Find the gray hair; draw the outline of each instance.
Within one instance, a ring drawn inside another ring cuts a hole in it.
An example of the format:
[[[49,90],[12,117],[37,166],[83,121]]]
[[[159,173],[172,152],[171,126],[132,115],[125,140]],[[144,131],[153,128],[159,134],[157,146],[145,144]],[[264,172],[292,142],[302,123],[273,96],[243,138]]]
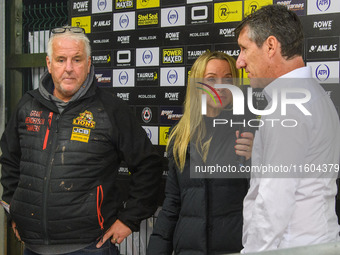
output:
[[[246,27],[248,28],[248,37],[260,48],[269,36],[275,36],[281,45],[281,55],[289,60],[295,56],[302,56],[303,52],[303,38],[304,38],[302,25],[297,15],[293,12],[289,10],[284,6],[280,5],[269,5],[263,7],[257,11],[245,17],[235,30],[237,39],[242,29]]]
[[[85,33],[76,33],[71,31],[73,30],[70,30],[71,26],[64,26],[61,28],[65,28],[65,32],[59,33],[51,33],[48,43],[47,52],[47,54],[50,60],[52,61],[53,49],[52,45],[55,38],[59,38],[66,37],[69,39],[71,39],[77,41],[82,41],[84,44],[87,57],[91,56],[91,49],[90,42],[88,38]]]

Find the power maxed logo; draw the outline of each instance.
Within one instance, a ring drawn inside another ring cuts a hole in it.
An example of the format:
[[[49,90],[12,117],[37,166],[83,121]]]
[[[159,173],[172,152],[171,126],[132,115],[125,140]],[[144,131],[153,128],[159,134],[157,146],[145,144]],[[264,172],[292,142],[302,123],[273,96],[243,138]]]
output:
[[[133,1],[131,0],[116,0],[116,9],[120,9],[131,8],[133,7]]]
[[[177,48],[173,49],[163,49],[163,64],[174,64],[183,63],[183,48]]]

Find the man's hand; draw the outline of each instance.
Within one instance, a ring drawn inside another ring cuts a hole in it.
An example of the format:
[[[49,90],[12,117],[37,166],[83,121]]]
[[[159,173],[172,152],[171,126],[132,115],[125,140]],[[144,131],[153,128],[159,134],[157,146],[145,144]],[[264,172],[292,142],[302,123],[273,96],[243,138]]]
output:
[[[244,156],[246,159],[246,160],[250,159],[252,152],[253,143],[254,137],[253,133],[249,132],[243,132],[241,135],[241,137],[239,137],[239,131],[236,131],[236,139],[237,137],[235,149],[236,154],[240,156]]]
[[[99,248],[110,238],[111,238],[111,242],[115,244],[115,243],[119,244],[128,236],[132,233],[131,229],[124,224],[119,220],[116,220],[114,224],[109,228],[101,240],[97,243],[96,247]]]
[[[18,240],[18,241],[22,242],[21,239],[21,238],[16,227],[16,223],[13,221],[11,221],[12,229],[15,235]]]

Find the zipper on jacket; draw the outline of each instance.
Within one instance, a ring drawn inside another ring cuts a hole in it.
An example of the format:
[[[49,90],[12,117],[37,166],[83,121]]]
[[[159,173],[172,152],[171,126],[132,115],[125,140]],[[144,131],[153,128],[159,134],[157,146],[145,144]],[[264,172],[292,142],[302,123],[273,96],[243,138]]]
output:
[[[97,210],[98,222],[101,228],[101,230],[104,230],[104,219],[101,213],[101,208],[103,201],[104,197],[102,185],[101,185],[97,187]]]
[[[53,112],[50,112],[48,118],[48,123],[45,135],[43,146],[43,150],[45,150],[47,146],[48,139],[51,127],[53,115]]]
[[[103,238],[104,234],[104,219],[101,213],[101,208],[103,201],[104,197],[102,185],[98,186],[97,187],[97,212],[98,222],[102,232],[101,239]]]
[[[56,146],[58,139],[58,135],[56,134],[50,138],[52,138],[50,149],[47,168],[45,174],[44,180],[43,195],[42,216],[43,235],[44,239],[44,244],[49,244],[49,237],[47,227],[48,229],[47,222],[47,206],[49,195],[50,182],[50,178],[54,161],[55,152],[56,150]],[[53,126],[56,131],[56,125],[51,126],[51,124],[50,129],[52,133],[53,127],[52,129]],[[60,115],[59,114],[56,116],[56,120],[60,119]],[[54,113],[50,113],[50,115],[53,114]],[[52,117],[51,120],[52,122]],[[48,133],[50,132],[49,130]]]

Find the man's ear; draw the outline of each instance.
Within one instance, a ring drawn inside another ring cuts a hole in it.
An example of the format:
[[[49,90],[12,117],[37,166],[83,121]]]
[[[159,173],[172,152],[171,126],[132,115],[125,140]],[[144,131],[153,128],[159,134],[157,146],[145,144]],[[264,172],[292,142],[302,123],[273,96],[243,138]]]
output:
[[[91,56],[89,56],[88,59],[88,73],[90,73],[91,63]]]
[[[277,39],[275,36],[270,36],[266,39],[266,43],[268,51],[268,55],[269,57],[273,57],[277,52],[280,49],[278,40]]]
[[[51,62],[49,57],[47,55],[46,58],[46,62],[49,73],[51,73]]]

